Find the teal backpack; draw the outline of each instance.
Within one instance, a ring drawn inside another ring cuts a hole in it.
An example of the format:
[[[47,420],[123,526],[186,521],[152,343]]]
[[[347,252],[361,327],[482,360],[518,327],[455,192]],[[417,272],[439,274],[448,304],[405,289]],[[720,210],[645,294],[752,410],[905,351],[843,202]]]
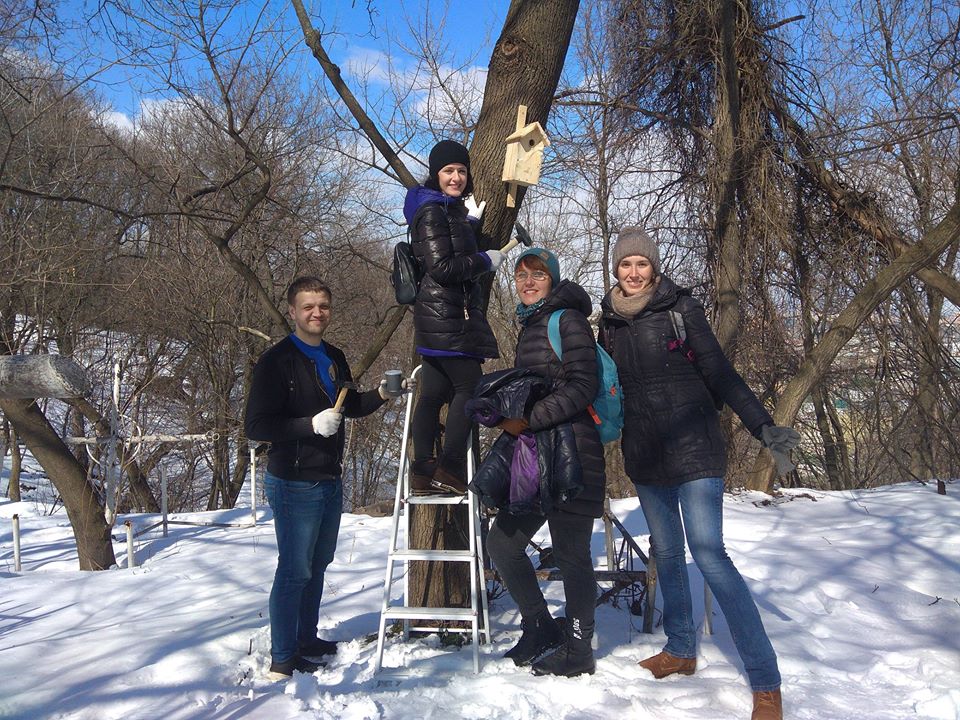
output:
[[[609,354],[601,347],[594,342],[597,360],[597,370],[599,385],[598,392],[588,409],[596,424],[602,443],[612,442],[620,437],[624,422],[622,392],[615,363]],[[552,313],[548,321],[548,335],[549,341],[557,357],[562,361],[562,346],[560,334],[560,317],[565,310],[561,309]]]

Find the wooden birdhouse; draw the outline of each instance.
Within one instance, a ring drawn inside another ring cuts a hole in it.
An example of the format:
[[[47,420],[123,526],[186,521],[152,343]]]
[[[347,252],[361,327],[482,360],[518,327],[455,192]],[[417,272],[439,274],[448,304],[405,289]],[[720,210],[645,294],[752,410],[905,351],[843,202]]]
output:
[[[549,138],[538,122],[526,124],[526,106],[519,106],[515,132],[506,138],[506,153],[502,176],[503,181],[509,183],[507,203],[508,207],[515,207],[516,186],[531,186],[538,182],[543,160],[544,148],[550,144]]]

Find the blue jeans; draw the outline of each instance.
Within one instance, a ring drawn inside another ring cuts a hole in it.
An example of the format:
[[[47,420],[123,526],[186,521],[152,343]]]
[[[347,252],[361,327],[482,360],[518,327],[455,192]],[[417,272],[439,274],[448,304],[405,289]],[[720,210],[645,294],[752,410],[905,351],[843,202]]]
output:
[[[684,535],[689,543],[692,556],[723,613],[744,666],[753,692],[777,689],[781,684],[776,655],[764,629],[757,607],[742,577],[726,553],[722,535],[722,508],[724,485],[723,478],[700,478],[673,487],[635,485],[655,550],[658,577],[663,597],[663,625],[667,637],[666,652],[680,658],[696,658],[696,629],[694,624],[689,580],[685,556]]]
[[[279,558],[269,601],[271,628],[272,658],[273,662],[285,662],[297,654],[299,645],[316,639],[325,570],[334,557],[342,511],[342,487],[339,480],[318,482],[286,481],[266,472],[264,479],[265,493],[273,513]]]

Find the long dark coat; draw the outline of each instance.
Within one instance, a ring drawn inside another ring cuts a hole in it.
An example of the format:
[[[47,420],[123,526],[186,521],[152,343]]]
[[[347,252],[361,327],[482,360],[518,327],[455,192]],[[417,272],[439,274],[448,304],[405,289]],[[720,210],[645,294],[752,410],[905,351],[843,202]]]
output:
[[[634,483],[649,485],[674,485],[706,477],[723,477],[726,472],[726,445],[721,431],[716,401],[720,400],[734,410],[751,433],[759,439],[763,425],[773,423],[772,418],[725,356],[707,321],[702,304],[668,278],[662,275],[659,285],[647,307],[633,318],[622,317],[613,308],[610,293],[603,299],[599,341],[615,360],[624,396],[625,423],[621,440],[626,472]],[[686,335],[685,348],[670,348],[677,335],[670,318],[670,309],[682,314]]]
[[[606,480],[603,447],[593,419],[587,410],[598,390],[597,366],[594,334],[588,318],[593,306],[584,288],[568,280],[562,280],[547,297],[544,304],[527,320],[518,337],[515,366],[529,368],[553,383],[554,391],[530,407],[527,419],[533,432],[565,422],[570,422],[574,428],[577,449],[583,473],[583,490],[574,498],[558,505],[560,510],[596,518],[602,515]],[[548,321],[551,314],[559,309],[566,309],[560,319],[560,330],[562,345],[562,363],[553,350],[548,338]]]

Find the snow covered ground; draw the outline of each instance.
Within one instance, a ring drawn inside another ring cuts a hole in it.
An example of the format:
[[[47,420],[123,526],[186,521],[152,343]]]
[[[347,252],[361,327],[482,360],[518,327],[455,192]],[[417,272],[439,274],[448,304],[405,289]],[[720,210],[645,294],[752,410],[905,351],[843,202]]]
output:
[[[152,533],[139,541],[138,568],[79,573],[66,514],[45,515],[32,503],[0,500],[0,718],[94,720],[343,718],[529,719],[638,718],[725,720],[750,717],[751,697],[722,615],[714,608],[714,635],[702,636],[696,675],[655,680],[635,663],[662,648],[662,629],[644,636],[640,618],[606,604],[598,609],[596,675],[572,679],[538,678],[500,657],[519,636],[516,609],[506,595],[491,606],[494,644],[482,647],[482,673],[473,674],[471,649],[442,648],[436,639],[388,642],[382,673],[372,675],[390,519],[345,514],[336,559],[329,571],[321,615],[321,636],[344,641],[338,655],[320,673],[273,684],[263,676],[269,662],[267,602],[275,560],[275,543],[268,509],[259,511],[260,523],[252,528],[172,526],[168,539]],[[951,482],[946,498],[929,486],[910,484],[857,492],[791,490],[770,504],[761,493],[727,495],[724,520],[729,551],[752,589],[781,663],[786,718],[899,720],[914,718],[957,720],[960,707],[960,485]],[[621,500],[612,508],[644,548],[646,527],[636,500]],[[21,515],[23,572],[14,574],[11,516]],[[198,514],[194,519],[245,522],[250,509]],[[553,609],[562,615],[559,583],[545,584]],[[602,531],[597,523],[594,546],[598,567],[603,564]],[[699,574],[692,571],[696,600],[703,600]],[[125,562],[124,546],[117,543],[117,560]],[[156,519],[133,517],[140,527]]]

